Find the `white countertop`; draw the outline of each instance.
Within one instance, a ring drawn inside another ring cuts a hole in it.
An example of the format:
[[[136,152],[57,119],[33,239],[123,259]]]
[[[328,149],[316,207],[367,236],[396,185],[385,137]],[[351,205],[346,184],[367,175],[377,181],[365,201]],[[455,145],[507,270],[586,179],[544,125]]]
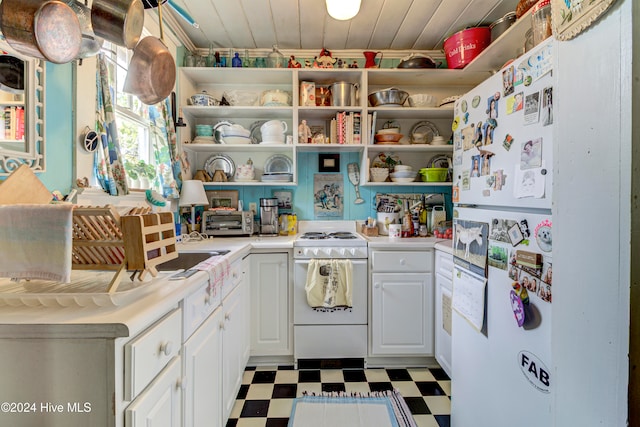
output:
[[[208,278],[205,272],[199,272],[190,278],[181,280],[167,280],[174,272],[160,272],[156,278],[148,278],[141,287],[129,292],[136,293],[129,299],[123,298],[126,302],[102,306],[91,304],[84,306],[73,304],[66,306],[17,306],[3,305],[0,310],[0,338],[23,337],[59,337],[89,338],[93,337],[112,338],[133,336],[143,330],[165,313],[176,307],[182,299],[200,287]],[[271,237],[251,236],[253,237],[212,238],[201,241],[191,241],[177,244],[178,252],[198,252],[227,249],[232,251],[222,258],[232,262],[246,255],[253,249],[263,250],[278,249],[288,250],[293,248],[293,242],[297,236],[277,236]],[[370,237],[364,235],[370,247],[396,250],[404,248],[411,249],[446,248],[451,246],[451,241],[443,241],[434,237],[390,239],[386,236]],[[126,275],[122,280],[129,280]]]
[[[452,242],[451,238],[446,240],[440,240],[435,244],[435,248],[436,250],[440,250],[446,252],[450,254],[453,254]]]

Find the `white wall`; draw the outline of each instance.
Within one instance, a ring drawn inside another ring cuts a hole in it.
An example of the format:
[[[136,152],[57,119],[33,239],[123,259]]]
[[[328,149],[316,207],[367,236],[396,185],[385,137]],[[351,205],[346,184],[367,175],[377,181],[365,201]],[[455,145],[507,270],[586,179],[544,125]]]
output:
[[[554,249],[553,320],[552,342],[555,376],[554,425],[559,427],[572,426],[625,426],[627,417],[629,305],[631,138],[631,20],[632,0],[618,0],[605,17],[575,39],[559,43],[558,61],[555,67],[554,110],[555,132],[554,208]]]

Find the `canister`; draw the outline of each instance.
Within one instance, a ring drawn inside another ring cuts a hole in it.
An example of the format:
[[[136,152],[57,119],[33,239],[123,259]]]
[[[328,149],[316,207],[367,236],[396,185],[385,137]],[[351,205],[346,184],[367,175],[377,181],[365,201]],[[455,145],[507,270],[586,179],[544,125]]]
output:
[[[552,35],[551,16],[551,7],[550,0],[540,0],[531,8],[532,18],[531,22],[533,33],[533,45],[536,46],[547,38]]]
[[[302,81],[300,84],[300,102],[299,102],[301,106],[316,106],[316,102],[315,93],[316,91],[315,82],[306,81]]]

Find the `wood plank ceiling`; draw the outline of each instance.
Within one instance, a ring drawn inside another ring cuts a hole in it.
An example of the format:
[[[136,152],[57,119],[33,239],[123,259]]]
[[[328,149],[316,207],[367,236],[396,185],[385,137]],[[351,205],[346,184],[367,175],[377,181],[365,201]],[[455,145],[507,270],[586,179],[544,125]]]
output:
[[[324,0],[170,0],[182,8],[198,23],[199,28],[195,28],[179,16],[169,7],[163,8],[170,15],[168,24],[172,27],[179,26],[178,33],[190,40],[184,44],[191,48],[206,49],[211,46],[217,48],[254,49],[269,48],[275,44],[284,49],[319,49],[325,47],[331,50],[361,49],[376,50],[441,50],[444,39],[453,33],[469,26],[494,22],[508,12],[515,10],[518,0],[363,0],[359,14],[350,21],[337,21],[327,14]]]

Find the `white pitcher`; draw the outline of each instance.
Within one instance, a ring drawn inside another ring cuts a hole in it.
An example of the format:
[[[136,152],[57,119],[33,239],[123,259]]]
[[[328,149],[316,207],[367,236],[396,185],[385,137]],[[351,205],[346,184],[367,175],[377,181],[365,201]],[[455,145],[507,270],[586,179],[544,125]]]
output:
[[[275,134],[284,134],[288,129],[286,121],[276,120],[271,120],[264,123],[261,127],[261,132],[263,136],[266,134],[272,135]]]

